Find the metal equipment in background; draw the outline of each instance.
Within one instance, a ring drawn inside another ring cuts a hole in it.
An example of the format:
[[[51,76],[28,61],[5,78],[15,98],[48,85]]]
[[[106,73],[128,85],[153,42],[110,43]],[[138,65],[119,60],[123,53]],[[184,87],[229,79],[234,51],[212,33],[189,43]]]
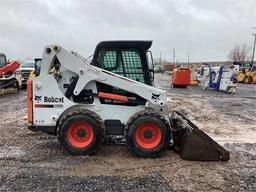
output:
[[[251,83],[256,83],[256,64],[254,62],[255,51],[256,41],[256,35],[254,32],[253,34],[252,34],[254,37],[253,49],[252,58],[251,62],[246,62],[240,63],[242,62],[236,63],[234,64],[239,65],[240,69],[241,70],[237,73],[236,78],[237,82],[242,83],[250,84]]]
[[[5,54],[1,53],[0,54],[0,96],[7,94],[16,92],[21,89],[22,85],[22,76],[20,72],[15,70],[17,70],[19,68],[20,64],[18,61],[7,61]]]
[[[173,70],[172,77],[172,86],[174,87],[183,88],[187,88],[188,85],[190,85],[190,81],[191,73],[190,69],[187,67],[178,67],[180,68],[176,68]]]
[[[225,161],[229,160],[229,153],[177,111],[169,115],[167,103],[167,92],[154,87],[154,80],[152,55],[149,49],[153,41],[105,41],[97,44],[91,63],[74,53],[66,50],[60,46],[54,45],[46,46],[43,52],[42,62],[39,73],[28,81],[27,88],[29,129],[33,131],[40,131],[56,135],[65,149],[75,155],[93,154],[104,141],[113,140],[117,143],[125,143],[133,154],[144,157],[155,157],[170,146],[184,159],[191,160],[206,160]]]
[[[256,83],[256,64],[254,64],[251,62],[234,62],[233,64],[238,67],[239,67],[239,71],[238,71],[236,76],[235,78],[238,83],[242,83],[251,84]]]
[[[242,66],[240,71],[237,74],[235,78],[238,83],[242,83],[251,84],[256,83],[256,65],[254,64],[255,65],[250,64],[249,67],[245,67],[244,65],[240,65]]]
[[[196,78],[200,81],[200,85],[203,86],[204,89],[212,89],[218,91],[222,91],[230,93],[234,93],[236,92],[236,88],[237,86],[235,78],[238,70],[237,66],[232,65],[231,67],[217,66],[219,67],[206,66],[202,66],[200,72],[199,76]]]

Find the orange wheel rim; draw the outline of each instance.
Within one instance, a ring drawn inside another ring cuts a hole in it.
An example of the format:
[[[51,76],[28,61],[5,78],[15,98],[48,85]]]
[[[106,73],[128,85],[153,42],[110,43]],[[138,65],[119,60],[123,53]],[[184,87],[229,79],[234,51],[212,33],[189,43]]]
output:
[[[91,144],[92,141],[94,136],[93,130],[92,126],[88,123],[83,121],[79,121],[72,124],[68,129],[67,134],[67,138],[70,144],[77,148],[82,148],[86,147]]]
[[[160,143],[162,138],[162,134],[160,128],[154,123],[149,122],[147,123],[143,123],[139,125],[136,129],[135,134],[135,140],[138,145],[143,148],[147,149],[151,149],[156,147]]]

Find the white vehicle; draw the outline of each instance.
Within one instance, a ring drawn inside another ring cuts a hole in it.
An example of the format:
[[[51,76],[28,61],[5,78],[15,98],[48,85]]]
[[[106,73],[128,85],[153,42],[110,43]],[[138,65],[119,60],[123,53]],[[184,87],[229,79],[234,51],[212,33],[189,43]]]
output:
[[[35,131],[41,131],[57,135],[64,148],[72,154],[90,154],[95,152],[103,141],[109,139],[125,141],[131,152],[136,155],[146,157],[156,156],[170,145],[183,159],[192,160],[212,160],[225,161],[229,160],[229,152],[219,145],[182,115],[178,112],[168,113],[166,92],[153,86],[152,66],[149,65],[147,57],[151,56],[148,51],[153,41],[106,41],[98,44],[95,50],[91,63],[59,46],[54,45],[45,47],[42,59],[40,73],[28,81],[27,91],[28,97],[28,113],[29,129]]]
[[[21,72],[22,76],[22,84],[25,85],[26,85],[26,83],[29,78],[30,74],[35,68],[35,61],[31,60],[26,60],[22,62],[19,69],[17,69]]]

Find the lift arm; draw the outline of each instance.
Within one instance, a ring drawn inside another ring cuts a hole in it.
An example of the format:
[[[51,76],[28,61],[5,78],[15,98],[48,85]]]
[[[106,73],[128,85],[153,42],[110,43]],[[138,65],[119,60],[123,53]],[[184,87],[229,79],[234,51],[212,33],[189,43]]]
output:
[[[153,106],[161,111],[166,107],[167,100],[166,96],[166,92],[162,90],[130,79],[116,74],[100,68],[93,66],[87,61],[82,59],[76,55],[71,53],[63,48],[59,46],[54,45],[50,45],[45,47],[43,55],[42,66],[40,75],[49,74],[50,69],[54,66],[55,61],[57,58],[61,66],[77,74],[79,77],[73,93],[77,96],[89,82],[94,81],[100,82],[129,92],[134,93],[140,96],[148,101]]]

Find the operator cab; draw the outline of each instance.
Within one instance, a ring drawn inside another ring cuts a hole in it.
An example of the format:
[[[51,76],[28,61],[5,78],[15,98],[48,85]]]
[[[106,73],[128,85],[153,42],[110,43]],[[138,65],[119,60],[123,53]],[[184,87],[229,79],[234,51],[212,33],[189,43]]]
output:
[[[91,64],[98,67],[117,74],[142,83],[153,86],[153,65],[151,52],[148,49],[152,46],[152,41],[103,41],[98,44],[95,50]],[[152,66],[150,68],[150,61]]]
[[[139,82],[145,84],[152,86],[154,85],[154,74],[152,54],[149,50],[152,44],[152,41],[103,41],[98,44],[95,49],[91,63],[92,65],[106,70]],[[137,95],[105,84],[97,82],[96,84],[99,92],[116,93],[114,94],[123,95],[134,98],[138,102],[131,104],[126,104],[124,105],[137,105],[139,104],[144,105],[146,100]],[[125,104],[113,100],[106,99],[104,98],[100,98],[101,103],[109,104]]]

